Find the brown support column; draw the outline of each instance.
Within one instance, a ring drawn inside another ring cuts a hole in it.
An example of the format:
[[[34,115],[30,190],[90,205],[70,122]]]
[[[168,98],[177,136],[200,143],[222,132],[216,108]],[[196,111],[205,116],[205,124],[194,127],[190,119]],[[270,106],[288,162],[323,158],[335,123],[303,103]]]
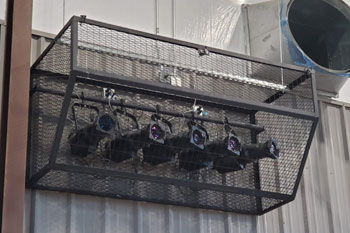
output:
[[[23,233],[23,227],[24,204],[25,190],[25,180],[27,140],[30,73],[31,32],[32,10],[32,0],[8,0],[7,13],[7,27],[5,49],[5,59],[3,89],[3,96],[1,108],[1,151],[0,158],[3,162],[3,185],[2,220],[1,233]]]

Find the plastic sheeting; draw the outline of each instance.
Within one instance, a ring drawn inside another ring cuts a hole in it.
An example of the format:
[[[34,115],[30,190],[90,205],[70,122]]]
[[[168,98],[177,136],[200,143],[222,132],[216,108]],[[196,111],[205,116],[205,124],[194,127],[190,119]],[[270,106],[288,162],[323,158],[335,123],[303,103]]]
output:
[[[245,15],[242,15],[242,11],[245,4],[250,4],[262,2],[266,2],[261,0],[213,0],[197,0],[195,1],[179,0],[176,3],[176,18],[174,19],[176,24],[176,37],[183,40],[192,41],[196,43],[208,45],[212,47],[216,47],[233,51],[244,53],[249,53],[246,48],[249,39],[246,33],[246,22]]]
[[[242,15],[242,6],[262,2],[266,2],[266,0],[160,0],[146,0],[142,1],[132,0],[131,1],[119,0],[114,1],[104,0],[99,1],[98,8],[95,1],[75,0],[60,0],[62,1],[48,0],[44,1],[34,0],[33,11],[33,29],[56,34],[63,25],[72,15],[85,15],[89,18],[131,28],[185,40],[210,46],[242,53],[247,53],[247,42],[249,39],[245,33],[245,19]]]

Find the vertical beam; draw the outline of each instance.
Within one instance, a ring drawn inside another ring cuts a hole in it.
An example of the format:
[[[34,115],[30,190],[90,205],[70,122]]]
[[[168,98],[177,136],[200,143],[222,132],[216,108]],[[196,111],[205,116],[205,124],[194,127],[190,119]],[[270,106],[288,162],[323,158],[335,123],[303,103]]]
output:
[[[73,19],[72,17],[71,28],[71,71],[76,70],[77,68],[77,58],[78,50],[78,28],[79,26],[77,21],[81,19],[78,17],[74,17]]]
[[[26,163],[27,141],[28,117],[30,74],[31,31],[32,11],[32,0],[13,0],[8,2],[7,11],[7,26],[5,50],[5,58],[3,88],[1,108],[1,151],[0,155],[4,170],[3,177],[2,224],[1,228],[3,233],[18,233],[23,232],[24,198],[25,198],[25,175]]]
[[[346,113],[347,111],[345,106],[343,105],[341,110],[341,114],[342,124],[343,125],[342,129],[345,140],[344,141],[344,147],[346,154],[345,152],[346,157],[345,159],[349,161],[350,157],[350,136],[348,130],[349,128],[350,130],[350,125],[348,121],[347,122],[347,117]]]
[[[296,195],[301,178],[306,162],[307,157],[311,146],[314,135],[316,131],[317,126],[319,119],[319,105],[317,96],[316,83],[316,75],[314,70],[311,70],[312,86],[313,97],[315,114],[316,118],[313,122],[309,136],[301,164],[299,170],[294,188],[292,196],[293,196],[293,200],[296,196]]]
[[[67,116],[69,109],[71,99],[73,92],[76,79],[76,75],[74,72],[77,66],[78,41],[78,22],[79,18],[74,17],[71,24],[71,55],[70,53],[71,59],[71,73],[67,84],[64,98],[57,127],[50,157],[49,166],[50,164],[49,170],[55,164],[63,132]]]
[[[259,160],[256,164],[255,162],[253,166],[254,171],[254,175],[255,189],[260,190],[261,190],[260,179]],[[256,197],[256,199],[257,213],[260,214],[262,213],[262,198],[260,197]],[[257,135],[255,131],[251,130],[251,143],[255,144],[256,142],[257,144]],[[256,119],[255,114],[250,114],[249,119],[250,117],[250,123],[254,124],[256,123]]]
[[[315,70],[310,70],[311,73],[312,85],[313,102],[315,115],[317,118],[316,120],[318,121],[319,115],[320,114],[319,111],[319,107],[317,93],[316,77]]]
[[[2,210],[3,190],[3,184],[4,178],[3,180],[4,170],[4,164],[5,160],[3,155],[2,157],[2,153],[0,153],[0,230],[1,228],[2,214]],[[4,25],[0,24],[0,61],[5,61],[4,60],[5,56],[5,35],[6,31]],[[2,95],[3,91],[1,87],[2,87],[4,71],[4,63],[0,62],[0,83],[1,81],[0,90],[0,105],[2,102]],[[0,142],[0,152],[1,150],[2,152],[1,145],[6,144],[1,141]],[[0,113],[0,115],[0,124],[2,117]],[[0,112],[1,114],[1,110],[0,108]],[[1,140],[1,135],[0,138]],[[5,149],[4,147],[3,150]]]

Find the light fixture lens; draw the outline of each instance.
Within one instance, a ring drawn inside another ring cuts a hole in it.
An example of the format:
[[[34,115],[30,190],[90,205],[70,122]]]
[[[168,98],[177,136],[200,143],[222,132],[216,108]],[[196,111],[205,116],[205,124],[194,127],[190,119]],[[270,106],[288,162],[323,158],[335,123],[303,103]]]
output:
[[[163,138],[164,136],[164,132],[159,125],[155,124],[154,123],[151,127],[151,134],[154,140],[158,140]]]
[[[113,129],[114,128],[115,128],[116,123],[109,115],[105,114],[106,115],[102,115],[99,119],[98,123],[100,128],[101,129],[105,131],[109,131]]]
[[[276,149],[275,143],[274,145],[273,143],[270,149],[270,151],[273,155],[275,153]]]
[[[194,130],[193,133],[193,140],[196,145],[203,145],[205,141],[205,139],[202,134],[199,130]]]
[[[237,149],[237,145],[236,141],[234,137],[230,137],[229,143],[230,142],[229,144],[230,148],[232,151],[236,151]]]
[[[276,140],[275,139],[271,139],[271,145],[269,150],[271,155],[273,155],[274,158],[278,158],[279,156],[280,148]]]
[[[229,133],[229,135],[227,139],[227,150],[233,153],[238,156],[240,156],[241,146],[240,140],[235,134],[231,133]]]

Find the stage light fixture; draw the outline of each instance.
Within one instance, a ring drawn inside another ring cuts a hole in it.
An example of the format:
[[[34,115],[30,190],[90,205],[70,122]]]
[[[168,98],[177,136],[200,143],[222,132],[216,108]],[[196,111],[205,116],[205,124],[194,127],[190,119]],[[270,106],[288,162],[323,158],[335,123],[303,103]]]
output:
[[[174,144],[178,147],[180,151],[178,156],[179,160],[179,167],[189,171],[197,170],[206,167],[211,167],[212,163],[208,155],[205,151],[205,146],[209,137],[208,133],[204,127],[198,124],[193,121],[189,121],[188,124],[189,131],[181,136],[179,136],[173,140]]]
[[[171,139],[173,131],[171,123],[157,114],[152,114],[152,120],[148,126],[147,129],[150,141],[144,145],[142,149],[143,155],[143,161],[152,165],[156,165],[167,162],[171,161],[175,156],[176,152],[174,151]],[[169,129],[170,133],[169,135],[165,129],[165,124]]]
[[[249,159],[256,160],[266,158],[276,159],[279,157],[280,147],[278,143],[274,138],[270,138],[270,139],[265,142],[266,143],[250,144],[246,144],[242,146],[242,156]]]
[[[106,157],[118,163],[128,159],[136,157],[138,151],[142,148],[143,156],[143,161],[152,165],[156,165],[162,163],[170,161],[175,155],[166,139],[167,134],[164,126],[167,125],[172,133],[172,126],[170,122],[156,114],[152,114],[150,123],[145,127],[140,130],[136,117],[129,113],[119,111],[120,114],[123,114],[132,119],[136,126],[134,129],[122,134],[118,132],[113,140],[108,141],[105,145]]]
[[[128,159],[135,158],[137,154],[137,152],[143,145],[142,139],[145,133],[139,128],[139,125],[136,117],[123,109],[118,109],[114,110],[114,115],[118,116],[118,115],[123,115],[131,119],[133,123],[132,129],[126,132],[127,133],[122,133],[120,128],[117,132],[116,131],[113,139],[106,142],[105,147],[105,157],[115,162],[119,163],[123,161]]]
[[[85,104],[75,103],[72,107],[72,111],[75,124],[75,131],[70,134],[68,138],[72,155],[80,157],[86,157],[89,153],[93,153],[97,150],[98,144],[105,136],[114,132],[116,125],[116,119],[108,114],[100,114],[97,107]],[[79,129],[78,122],[77,109],[83,109],[89,112],[92,117],[91,121],[88,125],[84,127]]]
[[[110,115],[106,114],[101,115],[103,116],[99,116],[98,120],[97,129],[101,130],[102,132],[106,132],[106,133],[110,132],[115,129],[116,125],[116,122]]]
[[[68,139],[70,144],[71,154],[80,157],[85,157],[90,153],[94,153],[97,149],[99,141],[105,136],[105,135],[99,131],[96,130],[96,124],[92,124],[69,135]]]
[[[225,126],[226,131],[227,135],[224,140],[210,143],[207,147],[207,149],[213,161],[213,169],[217,170],[220,173],[234,172],[235,171],[243,170],[247,163],[240,158],[241,154],[241,140],[229,126]]]

